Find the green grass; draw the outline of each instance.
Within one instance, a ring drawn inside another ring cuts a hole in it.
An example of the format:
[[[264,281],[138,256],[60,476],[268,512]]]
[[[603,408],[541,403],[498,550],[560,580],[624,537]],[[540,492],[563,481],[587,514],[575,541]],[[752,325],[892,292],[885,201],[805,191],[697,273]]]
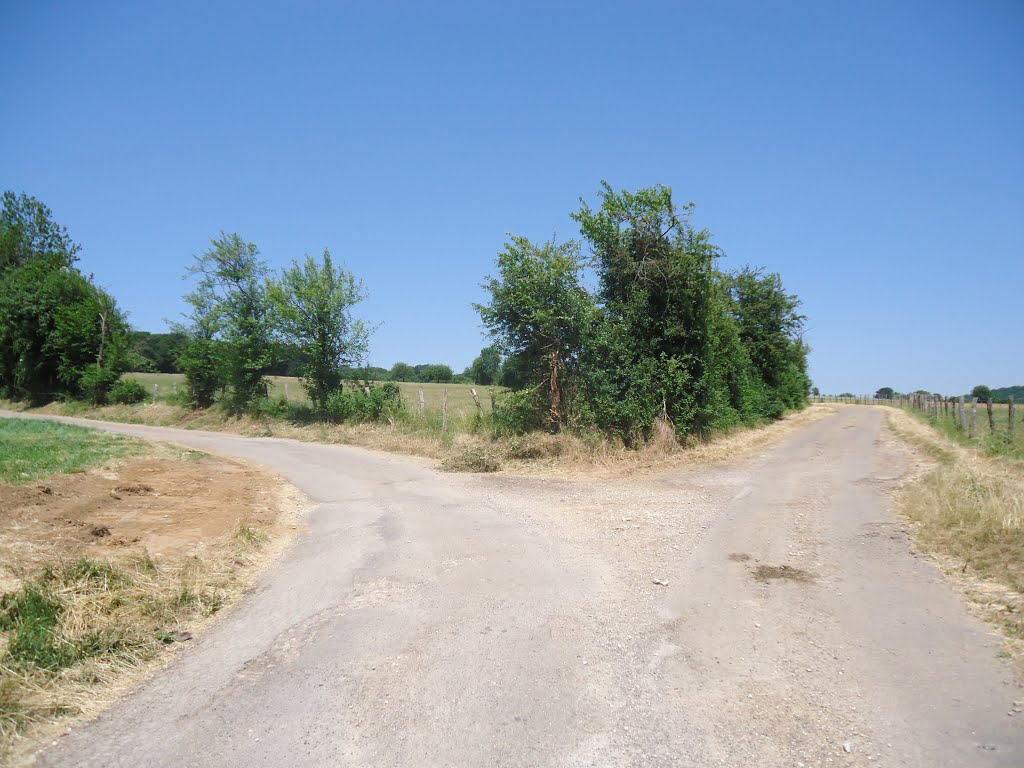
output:
[[[78,471],[100,464],[110,459],[136,454],[141,450],[141,443],[126,437],[111,435],[87,428],[45,421],[0,418],[0,483],[18,485],[30,483],[50,476]]]
[[[429,413],[441,413],[444,389],[448,390],[448,404],[450,417],[472,415],[477,410],[471,394],[474,384],[449,384],[400,382],[399,386],[405,406],[413,413],[418,413],[419,403],[418,391],[422,389],[424,393],[425,411]],[[166,400],[185,390],[185,382],[183,374],[145,373],[127,373],[124,377],[139,381],[155,399]],[[289,402],[302,405],[310,404],[305,389],[299,379],[292,377],[275,377],[268,377],[269,385],[268,395],[272,399],[287,397]],[[490,387],[475,386],[484,412],[489,413],[491,409]]]
[[[1024,406],[1020,405],[1015,406],[1015,427],[1012,436],[1008,429],[1008,406],[1004,404],[993,404],[993,419],[991,427],[985,405],[979,403],[976,414],[975,437],[971,438],[968,430],[963,430],[960,424],[958,411],[951,402],[948,416],[944,407],[938,415],[911,411],[912,414],[926,421],[944,435],[958,443],[979,448],[990,456],[1024,460]],[[966,414],[969,424],[971,407],[969,402],[966,406]]]

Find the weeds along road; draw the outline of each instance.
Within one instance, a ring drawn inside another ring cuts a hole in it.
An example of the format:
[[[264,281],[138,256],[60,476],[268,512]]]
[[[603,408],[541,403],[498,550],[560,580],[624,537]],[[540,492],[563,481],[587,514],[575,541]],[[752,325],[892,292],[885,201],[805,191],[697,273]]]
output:
[[[94,722],[62,738],[38,758],[42,766],[653,766],[1024,766],[1024,727],[1007,712],[1024,696],[999,653],[999,642],[952,594],[934,567],[914,557],[901,520],[889,510],[885,492],[904,464],[885,432],[879,410],[846,407],[743,462],[615,481],[443,475],[417,461],[344,447],[89,422],[93,426],[253,460],[280,473],[315,500],[306,529],[248,597],[168,667]]]

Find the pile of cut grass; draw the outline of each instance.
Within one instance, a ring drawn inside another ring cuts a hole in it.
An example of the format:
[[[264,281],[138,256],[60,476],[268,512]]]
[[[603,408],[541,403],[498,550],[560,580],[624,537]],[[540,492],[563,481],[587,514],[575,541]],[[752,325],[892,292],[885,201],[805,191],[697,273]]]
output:
[[[40,420],[12,419],[0,418],[0,483],[18,485],[30,483],[52,475],[80,471],[113,458],[119,458],[140,453],[143,445],[140,441],[121,436],[112,435],[81,427]]]

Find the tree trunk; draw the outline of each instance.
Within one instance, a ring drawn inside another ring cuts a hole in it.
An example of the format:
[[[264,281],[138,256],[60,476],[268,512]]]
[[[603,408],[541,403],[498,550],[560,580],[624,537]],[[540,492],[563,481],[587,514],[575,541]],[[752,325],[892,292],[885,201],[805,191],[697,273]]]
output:
[[[562,417],[561,410],[561,396],[558,378],[560,363],[560,351],[559,347],[555,347],[551,353],[551,374],[550,378],[551,394],[551,405],[550,412],[552,421],[555,426],[556,430],[560,430]]]

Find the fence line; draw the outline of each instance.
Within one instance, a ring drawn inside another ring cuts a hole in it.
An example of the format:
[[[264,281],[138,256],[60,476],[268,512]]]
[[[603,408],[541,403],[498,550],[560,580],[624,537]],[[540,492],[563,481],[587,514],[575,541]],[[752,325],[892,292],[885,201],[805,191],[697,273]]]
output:
[[[812,396],[811,401],[817,403],[828,403],[885,406],[920,412],[934,420],[952,421],[958,430],[967,434],[969,438],[976,439],[978,435],[977,415],[979,398],[971,397],[969,401],[963,395],[951,397],[935,394],[915,393],[887,399],[864,396]],[[1008,407],[1006,433],[1011,441],[1015,435],[1016,405],[1011,395],[1006,403]],[[996,424],[993,401],[990,397],[985,404],[990,435],[1001,431]]]

